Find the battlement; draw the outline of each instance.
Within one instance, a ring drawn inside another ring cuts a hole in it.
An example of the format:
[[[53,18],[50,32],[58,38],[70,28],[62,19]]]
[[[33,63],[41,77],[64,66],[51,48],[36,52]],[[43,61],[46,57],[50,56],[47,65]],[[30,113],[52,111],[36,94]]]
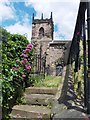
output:
[[[53,23],[52,19],[51,18],[49,19],[45,18],[47,19],[34,19],[32,23],[32,24],[36,24],[47,23]]]

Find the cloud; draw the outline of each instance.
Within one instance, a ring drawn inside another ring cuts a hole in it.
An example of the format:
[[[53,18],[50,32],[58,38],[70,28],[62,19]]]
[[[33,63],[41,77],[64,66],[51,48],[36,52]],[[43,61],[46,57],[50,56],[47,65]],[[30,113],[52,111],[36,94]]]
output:
[[[79,1],[81,0],[52,0],[44,1],[46,0],[41,1],[37,0],[25,0],[27,5],[27,6],[31,4],[29,3],[36,3],[34,2],[38,3],[36,2],[41,3],[45,2],[43,3],[48,2],[55,2],[53,3],[58,2],[64,2],[62,3],[70,2],[74,2],[74,3]],[[83,0],[83,1],[84,1],[85,0]]]
[[[15,16],[15,12],[13,6],[10,6],[10,1],[8,0],[2,0],[4,1],[0,1],[0,12],[1,10],[0,15],[0,21],[6,20],[9,19],[14,19],[16,15]]]
[[[25,3],[26,7],[32,6],[36,12],[37,13],[35,17],[36,18],[41,18],[41,14],[44,13],[44,18],[50,18],[50,14],[52,10],[53,14],[53,17],[54,25],[57,25],[57,31],[54,31],[54,39],[65,39],[69,40],[72,39],[76,22],[76,19],[79,5],[79,1],[77,0],[76,1],[72,0],[73,1],[69,0],[62,0],[64,1],[58,0],[47,0],[49,1],[43,0],[44,1],[36,0],[24,0],[26,1]],[[0,20],[3,19],[1,20],[13,19],[17,20],[17,23],[13,24],[15,25],[12,25],[5,27],[9,32],[14,33],[22,34],[22,35],[27,33],[27,37],[30,41],[31,37],[31,31],[32,26],[30,24],[30,17],[29,15],[25,13],[26,14],[22,20],[20,22],[19,16],[17,16],[15,12],[16,12],[15,8],[13,7],[13,3],[14,2],[10,3],[10,0],[2,0],[4,1],[0,3],[0,11],[4,11],[2,12],[0,12]]]
[[[18,34],[25,35],[29,41],[30,43],[31,35],[31,26],[29,22],[29,17],[27,13],[24,17],[23,23],[22,21],[20,22],[18,22],[13,25],[11,25],[4,28],[9,32],[13,34]]]
[[[0,12],[0,22],[5,21],[7,23],[6,19],[7,20],[14,19],[16,20],[16,24],[15,22],[13,25],[11,21],[11,25],[3,27],[7,30],[7,31],[13,34],[18,34],[25,35],[30,42],[31,36],[31,30],[32,32],[31,28],[32,28],[30,24],[30,17],[25,11],[24,15],[22,14],[23,10],[21,13],[19,12],[21,11],[17,11],[14,7],[14,2],[10,2],[10,0],[3,0],[3,2],[0,2],[1,3],[0,6],[0,11],[4,11],[2,12]],[[21,16],[19,15],[22,15],[22,18],[24,19],[20,19]],[[20,14],[15,14],[18,13],[20,13]]]
[[[58,39],[59,36],[59,39],[63,37],[61,36],[65,36],[62,38],[67,39],[72,39],[73,35],[76,22],[77,15],[79,6],[79,1],[77,0],[76,1],[72,0],[73,1],[69,0],[62,0],[64,1],[56,0],[51,0],[53,1],[49,0],[47,1],[45,0],[41,1],[37,0],[31,1],[33,0],[26,0],[29,1],[24,4],[27,6],[27,7],[31,5],[32,5],[37,13],[36,16],[36,18],[40,18],[41,16],[42,11],[44,14],[44,18],[48,18],[50,17],[50,13],[52,10],[53,14],[53,17],[54,25],[57,25],[58,26],[58,30],[59,31],[55,32],[55,39]]]

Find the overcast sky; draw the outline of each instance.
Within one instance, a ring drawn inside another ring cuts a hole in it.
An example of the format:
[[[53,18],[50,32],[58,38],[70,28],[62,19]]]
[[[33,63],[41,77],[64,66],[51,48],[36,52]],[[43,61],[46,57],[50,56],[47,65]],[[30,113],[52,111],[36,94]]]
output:
[[[16,33],[24,35],[26,35],[30,42],[31,37],[32,27],[32,16],[33,12],[35,14],[35,18],[41,18],[41,15],[43,12],[44,18],[50,18],[51,11],[52,12],[53,12],[54,30],[54,39],[57,40],[71,40],[73,36],[75,26],[76,22],[77,15],[79,6],[79,0],[41,0],[26,0],[20,1],[22,0],[14,1],[10,2],[10,0],[2,0],[2,2],[0,2],[0,26],[4,27],[8,31],[12,33]]]

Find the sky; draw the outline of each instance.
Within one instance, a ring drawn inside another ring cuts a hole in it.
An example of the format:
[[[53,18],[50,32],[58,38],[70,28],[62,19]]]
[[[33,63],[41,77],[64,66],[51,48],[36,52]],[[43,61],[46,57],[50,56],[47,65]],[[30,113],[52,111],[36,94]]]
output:
[[[34,12],[35,18],[40,19],[41,19],[41,15],[43,12],[44,18],[50,18],[50,15],[52,11],[53,13],[54,31],[54,40],[71,40],[73,36],[75,26],[76,22],[77,15],[79,6],[79,0],[41,0],[43,1],[39,0],[4,0],[0,1],[0,26],[1,26],[7,30],[7,31],[11,33],[25,35],[29,41],[31,40],[32,32],[32,15]]]

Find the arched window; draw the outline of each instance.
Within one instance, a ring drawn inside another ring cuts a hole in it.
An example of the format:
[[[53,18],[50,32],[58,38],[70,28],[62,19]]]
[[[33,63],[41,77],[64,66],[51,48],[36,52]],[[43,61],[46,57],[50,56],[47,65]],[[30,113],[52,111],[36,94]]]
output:
[[[39,37],[42,38],[44,37],[44,28],[42,26],[39,30]]]

